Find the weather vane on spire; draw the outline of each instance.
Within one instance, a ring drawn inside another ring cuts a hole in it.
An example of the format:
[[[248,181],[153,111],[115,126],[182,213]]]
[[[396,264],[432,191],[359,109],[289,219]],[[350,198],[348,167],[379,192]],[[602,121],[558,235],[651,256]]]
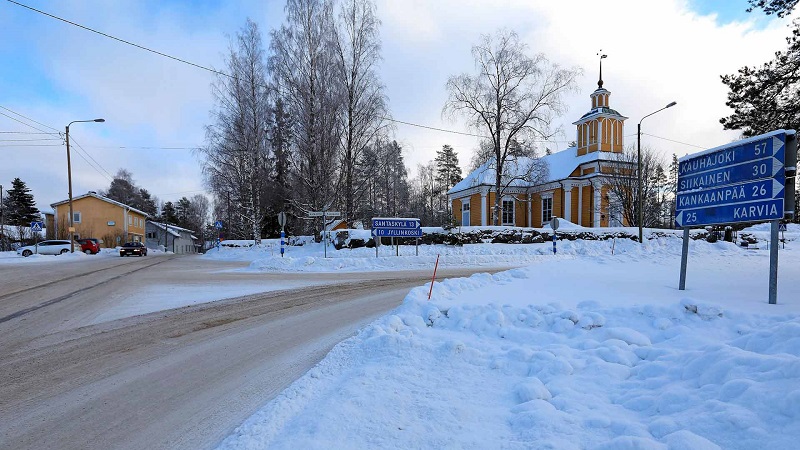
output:
[[[601,48],[597,54],[599,56],[600,62],[600,72],[598,84],[598,88],[602,88],[603,84],[602,75],[602,59],[607,58],[607,55],[602,53],[602,49]]]

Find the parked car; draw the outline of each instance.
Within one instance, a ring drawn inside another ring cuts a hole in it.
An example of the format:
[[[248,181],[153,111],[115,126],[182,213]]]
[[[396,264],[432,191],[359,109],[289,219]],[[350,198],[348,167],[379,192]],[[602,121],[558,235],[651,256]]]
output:
[[[139,242],[128,242],[123,245],[120,249],[120,257],[131,255],[147,256],[147,247],[143,243]]]
[[[99,253],[100,249],[99,240],[94,238],[84,238],[76,240],[80,245],[81,251],[87,254],[95,254]]]
[[[44,255],[55,255],[70,252],[71,249],[70,240],[46,240],[38,243],[38,245],[30,245],[21,247],[17,249],[17,254],[26,257],[36,253]],[[80,244],[75,243],[75,246],[80,250]]]

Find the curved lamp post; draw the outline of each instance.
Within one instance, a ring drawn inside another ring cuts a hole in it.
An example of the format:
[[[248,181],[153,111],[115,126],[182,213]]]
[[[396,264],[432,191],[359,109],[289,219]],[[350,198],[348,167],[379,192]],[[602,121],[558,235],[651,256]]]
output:
[[[641,124],[644,119],[666,109],[676,105],[675,100],[662,108],[644,116],[638,124],[637,133],[637,145],[638,167],[637,173],[638,177],[637,208],[638,206],[638,230],[639,236],[638,236],[640,244],[643,243],[643,204],[642,181],[642,166],[641,143]]]
[[[106,122],[101,118],[90,120],[78,120],[70,122],[66,127],[66,147],[68,171],[68,187],[69,209],[69,232],[71,253],[74,253],[74,224],[72,187],[71,176],[70,144],[69,143],[69,128],[71,124],[81,122]]]

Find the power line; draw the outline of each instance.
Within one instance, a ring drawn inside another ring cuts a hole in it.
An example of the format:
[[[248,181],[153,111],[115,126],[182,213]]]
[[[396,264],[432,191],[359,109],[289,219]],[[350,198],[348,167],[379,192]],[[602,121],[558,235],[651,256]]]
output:
[[[87,148],[106,149],[119,149],[156,150],[195,150],[203,147],[160,147],[138,146],[86,146]]]
[[[52,132],[54,133],[36,132],[12,131],[0,131],[0,134],[15,134],[36,135],[57,135],[60,133]]]
[[[662,137],[646,133],[642,133],[642,134],[659,139],[660,139],[688,146],[697,147],[695,148],[706,149],[711,147],[706,147],[674,140],[667,138]]]
[[[53,146],[57,147],[61,147],[63,145],[59,144],[2,144],[0,147],[53,147]]]
[[[48,141],[59,141],[62,139],[58,138],[40,138],[36,139],[0,139],[0,142],[29,142]]]
[[[209,72],[236,80],[235,76],[216,70],[158,51],[149,48],[108,34],[91,28],[34,8],[23,4],[13,0],[6,0],[12,3],[30,10],[52,18],[72,25],[103,36],[146,51],[204,70]],[[474,137],[484,137],[479,135],[433,127],[402,121],[387,117],[383,117],[384,120],[437,131]],[[544,143],[550,141],[540,141]]]
[[[90,155],[88,151],[86,151],[72,136],[71,141],[76,145],[100,168],[105,174],[101,172],[96,168],[97,171],[102,175],[107,177],[110,181],[113,181],[114,177],[101,165]],[[89,162],[87,159],[87,163]]]
[[[227,74],[192,62],[155,50],[149,48],[108,34],[68,20],[34,8],[12,0],[8,0],[9,2],[36,12],[52,18],[72,25],[83,29],[103,36],[138,48],[164,57],[172,59],[191,66],[205,70],[212,73],[235,79],[235,77]]]
[[[6,107],[0,106],[0,108],[10,112],[25,119],[29,121],[53,130],[57,132],[60,130],[57,130],[57,129],[41,123],[37,121],[27,117]],[[31,127],[34,128],[35,130],[35,127]]]
[[[40,131],[44,133],[48,133],[41,130],[41,129],[17,119],[4,113],[0,112],[0,115],[4,116],[19,123],[34,129],[38,131]]]

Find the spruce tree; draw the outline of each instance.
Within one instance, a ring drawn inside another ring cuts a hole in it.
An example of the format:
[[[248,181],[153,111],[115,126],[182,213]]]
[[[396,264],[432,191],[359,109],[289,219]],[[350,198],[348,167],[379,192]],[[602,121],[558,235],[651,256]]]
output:
[[[444,188],[445,192],[462,180],[462,174],[457,155],[452,146],[446,144],[437,153],[435,160],[437,175],[436,179]]]
[[[34,199],[30,189],[19,178],[15,178],[12,182],[12,189],[7,190],[6,207],[7,207],[6,218],[7,223],[14,226],[30,226],[31,221],[41,221],[40,211],[36,208]]]

